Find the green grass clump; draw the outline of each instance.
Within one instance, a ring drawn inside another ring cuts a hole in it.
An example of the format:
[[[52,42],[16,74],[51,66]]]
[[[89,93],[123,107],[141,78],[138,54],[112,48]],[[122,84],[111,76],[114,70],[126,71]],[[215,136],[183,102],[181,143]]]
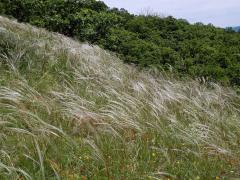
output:
[[[96,46],[83,44],[58,34],[50,33],[42,29],[37,29],[31,26],[15,22],[6,18],[0,17],[0,179],[117,179],[228,179],[240,177],[240,110],[240,98],[235,91],[229,88],[225,88],[213,83],[200,83],[196,80],[180,81],[164,74],[157,74],[151,71],[140,71],[136,67],[124,64],[120,60]]]

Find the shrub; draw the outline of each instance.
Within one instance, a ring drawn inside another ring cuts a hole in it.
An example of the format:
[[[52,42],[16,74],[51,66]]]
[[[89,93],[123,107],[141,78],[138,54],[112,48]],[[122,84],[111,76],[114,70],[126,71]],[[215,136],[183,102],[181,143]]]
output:
[[[159,67],[168,69],[169,65],[177,72],[181,75],[190,75],[194,77],[210,77],[211,80],[221,82],[224,78],[224,84],[229,85],[240,85],[238,76],[238,71],[233,67],[240,67],[240,62],[239,58],[240,50],[240,34],[228,29],[217,28],[210,24],[206,25],[199,23],[192,25],[185,20],[181,19],[177,20],[171,16],[163,18],[156,15],[136,16],[128,13],[125,9],[108,8],[102,1],[88,0],[4,0],[0,4],[0,13],[13,16],[20,21],[28,22],[39,27],[44,27],[52,31],[56,31],[69,36],[77,38],[82,41],[88,41],[92,43],[97,44],[120,55],[124,62],[135,63],[143,67]]]

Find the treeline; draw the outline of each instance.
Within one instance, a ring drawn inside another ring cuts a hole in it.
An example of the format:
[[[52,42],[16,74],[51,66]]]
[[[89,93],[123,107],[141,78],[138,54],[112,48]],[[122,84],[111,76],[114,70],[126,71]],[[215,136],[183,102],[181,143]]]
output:
[[[111,9],[102,2],[93,0],[3,0],[0,4],[0,13],[12,16],[23,22],[27,22],[37,26],[42,27],[73,37],[77,38],[82,41],[88,41],[92,43],[97,44],[120,55],[123,60],[129,63],[134,63],[142,67],[154,67],[167,70],[171,69],[180,75],[189,75],[193,77],[204,77],[207,79],[220,82],[225,85],[240,86],[240,34],[230,29],[225,29],[217,28],[210,24],[206,26],[199,22],[193,25],[182,19],[176,19],[170,16],[165,18],[154,15],[132,15],[125,10],[115,8]]]
[[[240,33],[240,26],[236,27],[233,27],[233,30]]]

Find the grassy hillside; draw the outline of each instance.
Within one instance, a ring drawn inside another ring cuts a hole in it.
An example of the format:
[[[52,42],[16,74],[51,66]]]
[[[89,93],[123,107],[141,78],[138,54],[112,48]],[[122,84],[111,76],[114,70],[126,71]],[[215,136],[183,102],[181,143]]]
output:
[[[190,76],[195,78],[204,77],[207,81],[219,82],[224,85],[240,86],[240,34],[228,29],[217,28],[210,24],[206,26],[199,22],[193,25],[182,19],[176,19],[170,16],[163,18],[156,15],[138,16],[130,14],[125,9],[109,9],[103,2],[94,0],[2,0],[0,4],[0,13],[12,16],[23,22],[28,22],[39,27],[43,27],[49,30],[59,32],[65,35],[73,37],[83,41],[87,41],[97,44],[106,49],[116,52],[125,62],[137,64],[140,67],[153,67],[162,70],[162,69],[172,71],[178,75],[183,77]]]
[[[185,82],[174,79],[165,75],[152,72],[139,71],[135,67],[124,64],[118,59],[98,47],[80,43],[58,34],[55,34],[1,17],[0,18],[0,179],[126,179],[227,179],[240,177],[240,97],[233,90],[224,88],[214,83],[204,85],[191,79]]]

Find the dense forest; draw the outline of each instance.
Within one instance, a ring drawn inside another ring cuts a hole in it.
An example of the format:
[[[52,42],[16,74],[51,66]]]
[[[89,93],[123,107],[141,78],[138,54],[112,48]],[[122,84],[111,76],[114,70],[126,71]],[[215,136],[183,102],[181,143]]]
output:
[[[134,63],[141,67],[154,67],[158,69],[170,70],[180,76],[185,75],[193,77],[204,77],[209,80],[219,82],[225,85],[240,86],[240,34],[230,29],[217,28],[210,24],[206,25],[199,23],[191,24],[183,19],[177,19],[171,16],[165,17],[160,17],[156,15],[134,15],[129,13],[124,9],[110,8],[101,1],[89,0],[2,0],[0,4],[0,13],[16,18],[21,22],[27,22],[34,25],[72,37],[95,44],[99,45],[104,48],[117,53],[126,63]]]

